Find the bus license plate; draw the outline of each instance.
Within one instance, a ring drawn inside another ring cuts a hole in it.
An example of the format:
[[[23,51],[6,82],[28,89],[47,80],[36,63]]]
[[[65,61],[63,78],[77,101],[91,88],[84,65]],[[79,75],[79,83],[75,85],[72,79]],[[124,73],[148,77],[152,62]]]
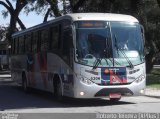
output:
[[[121,94],[119,93],[110,93],[109,96],[111,98],[121,98]]]

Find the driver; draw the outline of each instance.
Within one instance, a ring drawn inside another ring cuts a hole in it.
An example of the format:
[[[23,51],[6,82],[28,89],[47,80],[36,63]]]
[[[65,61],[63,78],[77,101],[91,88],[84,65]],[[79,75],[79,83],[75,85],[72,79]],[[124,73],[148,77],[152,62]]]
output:
[[[77,46],[78,52],[78,57],[80,58],[84,58],[88,53],[89,55],[88,45],[86,37],[86,34],[85,33],[81,33],[78,38],[78,40],[77,44],[78,42]]]
[[[118,43],[118,48],[122,50],[128,50],[128,38],[124,38],[123,40],[121,39]]]

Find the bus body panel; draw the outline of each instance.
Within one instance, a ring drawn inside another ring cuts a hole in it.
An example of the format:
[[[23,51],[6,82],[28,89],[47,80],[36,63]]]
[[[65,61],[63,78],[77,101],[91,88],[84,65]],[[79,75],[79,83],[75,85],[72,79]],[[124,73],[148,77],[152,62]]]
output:
[[[81,74],[82,73],[81,70],[86,69],[91,70],[91,67],[89,67],[85,66],[85,69],[83,65],[77,64],[75,62],[75,71],[77,75],[75,75],[75,80],[76,86],[74,90],[75,90],[75,97],[80,98],[94,98],[105,97],[109,97],[107,90],[109,90],[111,94],[112,93],[122,93],[123,96],[138,96],[143,94],[140,91],[145,89],[146,81],[145,67],[145,63],[142,64],[134,67],[134,69],[128,69],[127,79],[127,80],[131,80],[132,79],[128,79],[133,75],[133,76],[135,76],[134,80],[129,84],[113,85],[99,85],[95,83],[89,85],[84,83],[78,78],[80,78],[80,74],[83,77],[87,77],[89,80],[92,79],[92,75],[88,74],[88,71],[87,73],[83,73],[83,76]],[[144,79],[141,81],[137,83],[136,81],[140,75],[144,75]],[[132,75],[128,75],[129,74],[129,70],[132,71],[139,69],[142,69],[137,72],[134,73],[135,75],[132,74]],[[98,95],[98,92],[101,90],[107,91],[105,92],[102,91],[102,92],[103,93]],[[80,95],[80,92],[84,92],[84,96]],[[100,77],[100,80],[102,80],[100,75],[96,77]],[[111,91],[112,89],[113,91],[113,92]],[[121,91],[122,90],[124,91]],[[97,93],[97,96],[96,94]]]
[[[18,32],[13,35],[14,41],[16,37],[22,36],[31,33],[33,39],[33,33],[42,29],[47,28],[51,29],[51,26],[55,26],[57,24],[63,25],[63,21],[68,20],[70,21],[70,25],[72,29],[73,45],[72,50],[74,51],[69,52],[71,56],[67,56],[63,55],[62,46],[60,46],[59,53],[52,51],[48,51],[32,53],[18,54],[14,53],[11,57],[11,69],[12,79],[18,83],[22,85],[22,75],[25,74],[27,81],[29,87],[30,87],[47,91],[54,93],[54,85],[53,85],[55,78],[53,77],[58,76],[62,85],[62,95],[65,96],[77,98],[95,98],[108,97],[110,93],[119,93],[125,96],[140,95],[145,87],[146,77],[145,67],[145,63],[143,62],[140,64],[136,65],[132,68],[124,67],[126,66],[120,67],[112,66],[98,66],[93,70],[93,66],[83,65],[79,63],[75,60],[76,54],[76,30],[73,24],[76,21],[81,21],[85,20],[88,21],[92,20],[97,21],[115,21],[134,22],[138,23],[137,19],[131,16],[126,15],[108,14],[98,14],[92,13],[94,14],[74,14],[63,16],[52,21],[27,29],[28,30]],[[62,38],[64,34],[62,32],[63,28],[60,28],[60,35]],[[50,40],[52,32],[48,38]],[[39,38],[41,31],[37,37]],[[116,70],[118,74],[116,76]],[[107,71],[110,74],[106,74]],[[97,17],[94,16],[97,15]]]
[[[39,89],[51,92],[55,92],[54,91],[53,85],[54,75],[59,75],[61,82],[62,80],[63,86],[63,95],[73,97],[73,72],[71,68],[57,55],[53,53],[42,54],[38,53],[40,54],[30,55],[12,56],[12,62],[11,67],[12,71],[12,79],[19,84],[22,84],[22,74],[25,73],[28,82],[28,86],[30,87]],[[47,61],[45,61],[46,57],[47,55]],[[27,63],[24,63],[25,62]]]

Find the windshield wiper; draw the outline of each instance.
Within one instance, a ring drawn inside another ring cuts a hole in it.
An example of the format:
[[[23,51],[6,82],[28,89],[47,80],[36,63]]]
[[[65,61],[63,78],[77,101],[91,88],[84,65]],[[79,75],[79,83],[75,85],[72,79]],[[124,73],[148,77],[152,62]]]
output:
[[[101,62],[102,58],[96,58],[95,65],[93,66],[93,70],[97,68],[100,63],[101,65]]]
[[[130,68],[134,68],[133,64],[132,63],[127,56],[124,51],[119,48],[117,44],[117,39],[115,33],[114,35],[115,43],[115,47],[117,51],[118,56],[119,54],[118,50],[119,52],[120,50],[121,54],[123,54],[124,57],[128,63]]]
[[[106,36],[106,46],[107,46],[103,51],[103,56],[100,58],[96,58],[95,65],[93,66],[93,70],[97,68],[99,65],[99,63],[100,65],[103,58],[104,58],[107,64],[109,65],[108,60],[107,62],[106,56],[108,59],[111,55],[109,48],[110,48],[109,41],[108,43],[108,38]]]
[[[106,53],[107,57],[110,61],[110,63],[111,61],[114,67],[115,62],[117,64],[115,65],[120,65],[120,63],[119,63],[114,59],[112,60],[111,58],[112,54],[111,51],[112,47],[107,37],[107,45],[106,43],[107,49],[106,47],[107,52]]]
[[[100,58],[96,58],[95,65],[93,66],[93,70],[97,68],[99,65],[99,63],[100,65],[103,58],[104,58],[104,59],[109,66],[108,60],[107,62],[107,57],[109,59],[112,64],[113,64],[113,62],[110,57],[111,57],[111,52],[110,47],[111,49],[108,39],[107,42],[106,46],[107,46],[103,51],[103,56]],[[118,65],[120,65],[117,61],[113,61]]]

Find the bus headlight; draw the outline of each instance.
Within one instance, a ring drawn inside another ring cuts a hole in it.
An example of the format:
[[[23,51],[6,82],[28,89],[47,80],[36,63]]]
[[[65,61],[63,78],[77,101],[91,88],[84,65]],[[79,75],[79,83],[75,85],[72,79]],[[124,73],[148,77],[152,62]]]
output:
[[[85,77],[81,76],[80,78],[81,82],[86,83],[84,84],[90,85],[94,83]]]
[[[142,75],[140,76],[136,79],[136,83],[138,83],[145,79],[145,77],[146,76]]]

